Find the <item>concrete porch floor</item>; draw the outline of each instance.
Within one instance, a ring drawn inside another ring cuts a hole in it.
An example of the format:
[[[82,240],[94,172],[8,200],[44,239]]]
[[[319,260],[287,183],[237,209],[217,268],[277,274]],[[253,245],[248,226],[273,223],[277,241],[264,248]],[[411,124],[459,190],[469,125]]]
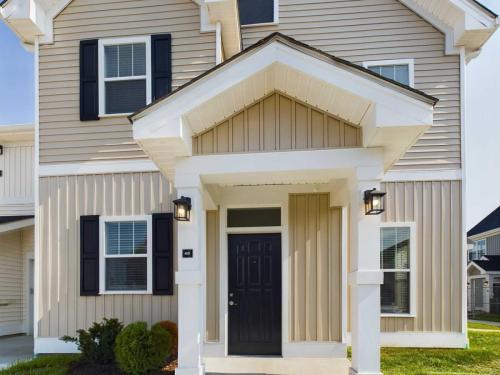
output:
[[[19,335],[11,336],[0,337],[0,370],[19,360],[29,359],[33,357],[33,336]]]

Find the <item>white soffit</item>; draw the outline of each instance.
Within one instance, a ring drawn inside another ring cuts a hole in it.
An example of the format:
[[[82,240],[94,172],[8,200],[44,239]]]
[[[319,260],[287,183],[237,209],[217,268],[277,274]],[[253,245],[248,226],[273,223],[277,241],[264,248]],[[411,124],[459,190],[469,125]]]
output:
[[[34,124],[17,124],[15,125],[0,125],[0,142],[34,142]]]
[[[473,0],[398,0],[428,21],[445,34],[446,40],[446,53],[451,54],[459,54],[458,47],[464,47],[468,53],[477,52],[496,30],[499,24],[497,16],[493,12],[489,11]]]
[[[398,159],[433,122],[433,106],[436,100],[424,94],[386,81],[361,68],[352,66],[310,50],[276,33],[263,43],[214,70],[166,98],[155,103],[144,110],[132,116],[134,137],[153,160],[162,168],[171,168],[173,157],[191,156],[192,135],[200,133],[269,93],[277,90],[363,127],[363,146],[368,147],[384,147],[387,151],[384,163],[387,168]],[[169,167],[162,166],[160,162],[169,163]]]

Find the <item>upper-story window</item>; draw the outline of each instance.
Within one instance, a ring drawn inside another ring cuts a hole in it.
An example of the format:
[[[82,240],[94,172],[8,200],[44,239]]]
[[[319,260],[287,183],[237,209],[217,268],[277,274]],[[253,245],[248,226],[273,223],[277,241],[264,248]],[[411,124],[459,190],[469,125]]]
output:
[[[151,67],[150,36],[114,39],[99,39],[99,116],[130,114],[143,107],[151,102]]]
[[[414,86],[414,61],[411,59],[404,59],[402,60],[392,60],[372,61],[364,62],[363,65],[366,68],[382,76],[393,80],[405,85],[412,87]]]
[[[473,249],[470,251],[469,256],[469,260],[477,260],[484,256],[486,253],[486,239],[482,239],[480,240],[474,241]]]
[[[270,24],[278,23],[278,0],[238,0],[240,23],[243,26],[255,25]]]

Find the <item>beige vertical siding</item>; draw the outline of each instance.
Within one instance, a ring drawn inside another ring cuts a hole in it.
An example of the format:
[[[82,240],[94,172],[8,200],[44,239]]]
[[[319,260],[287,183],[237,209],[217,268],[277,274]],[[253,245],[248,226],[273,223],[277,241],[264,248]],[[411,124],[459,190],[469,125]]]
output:
[[[40,276],[37,287],[38,299],[38,330],[40,337],[59,337],[66,334],[74,334],[76,329],[85,328],[104,317],[115,317],[126,323],[139,320],[151,323],[166,319],[177,321],[177,296],[127,295],[113,295],[81,297],[79,287],[79,239],[79,219],[81,215],[137,215],[172,211],[171,202],[171,187],[165,178],[156,172],[142,173],[74,176],[40,178],[40,254],[39,258]]]
[[[22,236],[22,232],[18,230],[4,234],[0,234],[0,332],[8,329],[7,334],[19,333],[23,318],[23,256],[21,244]],[[12,329],[7,327],[18,327],[14,332]]]
[[[220,275],[219,254],[219,211],[207,211],[206,216],[206,341],[219,341],[219,279]]]
[[[329,114],[281,93],[273,93],[261,99],[207,131],[193,138],[193,149],[196,154],[227,153],[267,151],[298,149],[313,149],[347,147],[356,147],[361,146],[361,129]]]
[[[26,262],[26,254],[30,253],[34,256],[34,226],[32,226],[22,230],[21,239],[21,249],[23,253],[23,276],[27,283],[29,279],[29,268]],[[28,295],[29,291],[28,288],[28,284],[23,284],[23,316],[25,320],[28,324],[29,314]]]
[[[341,341],[341,209],[329,209],[329,194],[320,194],[296,194],[290,195],[289,202],[289,248],[290,282],[290,321],[289,332],[291,341]]]
[[[172,68],[174,89],[215,65],[215,33],[200,33],[199,6],[190,0],[150,0],[132,1],[110,0],[75,0],[54,20],[54,44],[40,46],[40,163],[86,161],[90,160],[146,157],[138,146],[133,142],[131,125],[125,117],[107,118],[91,122],[79,122],[79,40],[86,39],[150,35],[160,33],[172,33]]]
[[[461,296],[462,258],[461,181],[434,181],[432,182],[405,182],[385,183],[382,187],[387,193],[387,209],[382,219],[387,222],[397,222],[412,221],[416,223],[417,258],[416,271],[417,295],[416,318],[382,318],[381,325],[382,331],[390,332],[399,331],[436,331],[457,332],[461,331]]]
[[[243,45],[247,47],[274,31],[278,31],[336,56],[360,64],[365,61],[415,58],[415,87],[439,98],[434,114],[434,125],[398,163],[394,169],[433,168],[460,168],[460,134],[459,57],[444,55],[444,36],[427,22],[396,0],[311,0],[305,1],[279,0],[279,25],[273,26],[243,27],[242,31]]]

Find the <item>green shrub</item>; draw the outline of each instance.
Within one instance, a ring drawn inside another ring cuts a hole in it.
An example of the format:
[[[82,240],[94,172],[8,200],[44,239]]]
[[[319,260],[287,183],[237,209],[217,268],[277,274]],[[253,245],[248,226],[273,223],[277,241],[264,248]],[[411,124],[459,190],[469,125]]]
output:
[[[127,326],[121,331],[116,340],[115,352],[117,363],[121,370],[130,375],[141,375],[160,368],[171,350],[172,344],[172,337],[167,331],[157,324],[149,330],[145,322],[135,322]]]
[[[83,360],[91,363],[102,364],[107,364],[114,363],[115,357],[114,352],[115,342],[118,335],[123,328],[123,324],[116,319],[110,319],[104,318],[102,323],[94,323],[87,331],[83,330],[77,330],[77,337],[64,336],[60,339],[66,342],[73,342],[77,344],[80,351],[81,351]]]

